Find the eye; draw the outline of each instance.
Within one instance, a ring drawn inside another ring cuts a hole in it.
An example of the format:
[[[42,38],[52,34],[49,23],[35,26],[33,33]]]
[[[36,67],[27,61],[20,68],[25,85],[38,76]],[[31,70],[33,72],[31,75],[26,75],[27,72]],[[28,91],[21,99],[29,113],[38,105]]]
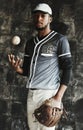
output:
[[[45,14],[41,14],[41,16],[42,18],[46,17]]]
[[[45,18],[46,16],[46,14],[42,13],[36,13],[33,15],[34,17],[35,18],[37,19],[38,18]]]

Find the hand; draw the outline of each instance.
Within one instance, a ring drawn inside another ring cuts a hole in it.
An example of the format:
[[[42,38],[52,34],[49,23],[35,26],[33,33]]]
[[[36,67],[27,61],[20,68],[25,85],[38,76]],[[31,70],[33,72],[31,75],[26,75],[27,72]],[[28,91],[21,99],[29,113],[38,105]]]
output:
[[[55,97],[52,97],[50,98],[46,100],[45,99],[45,104],[50,105],[48,106],[52,105],[50,106],[55,107],[62,109],[60,108],[63,108],[63,106],[62,102],[55,99],[53,98]]]
[[[11,65],[14,69],[16,72],[22,73],[22,68],[20,67],[22,63],[22,60],[18,58],[20,57],[14,58],[16,57],[12,54],[11,54],[7,56],[9,57],[8,58]]]

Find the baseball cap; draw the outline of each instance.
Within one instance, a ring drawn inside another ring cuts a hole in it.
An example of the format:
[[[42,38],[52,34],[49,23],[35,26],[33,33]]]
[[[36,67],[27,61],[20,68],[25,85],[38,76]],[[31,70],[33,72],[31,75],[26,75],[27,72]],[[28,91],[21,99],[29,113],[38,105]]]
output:
[[[37,5],[33,11],[34,12],[39,11],[43,11],[41,12],[47,13],[51,15],[52,15],[52,10],[50,6],[48,4],[44,3],[41,3]]]

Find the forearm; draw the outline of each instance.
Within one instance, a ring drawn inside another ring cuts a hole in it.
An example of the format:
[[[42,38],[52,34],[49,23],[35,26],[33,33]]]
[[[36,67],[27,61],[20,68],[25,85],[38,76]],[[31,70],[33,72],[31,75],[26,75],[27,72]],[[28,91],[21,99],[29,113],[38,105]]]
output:
[[[72,73],[72,66],[71,57],[66,57],[68,58],[60,58],[60,68],[62,69],[62,73],[61,77],[60,86],[58,91],[56,95],[55,96],[56,99],[61,101],[68,86],[71,79]]]
[[[54,97],[57,101],[62,101],[62,99],[67,88],[67,86],[63,84],[61,84],[57,93]]]
[[[65,66],[63,66],[62,76],[61,77],[60,86],[58,91],[56,95],[55,94],[55,99],[59,101],[61,101],[68,86],[72,75],[72,65],[70,64],[65,64]]]

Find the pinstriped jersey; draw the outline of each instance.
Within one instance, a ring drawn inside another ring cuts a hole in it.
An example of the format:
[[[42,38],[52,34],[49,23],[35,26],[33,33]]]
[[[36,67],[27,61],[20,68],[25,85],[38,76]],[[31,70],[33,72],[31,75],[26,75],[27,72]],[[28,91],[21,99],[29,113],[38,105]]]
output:
[[[37,36],[33,38],[31,42],[29,42],[26,46],[25,52],[25,56],[24,65],[26,61],[27,63],[28,61],[27,67],[25,68],[29,69],[29,77],[27,83],[27,88],[31,88],[44,89],[57,89],[58,86],[59,88],[60,82],[60,76],[59,59],[61,57],[71,57],[71,54],[69,45],[68,41],[65,36],[61,35],[54,31],[51,32],[41,40],[39,40]]]

